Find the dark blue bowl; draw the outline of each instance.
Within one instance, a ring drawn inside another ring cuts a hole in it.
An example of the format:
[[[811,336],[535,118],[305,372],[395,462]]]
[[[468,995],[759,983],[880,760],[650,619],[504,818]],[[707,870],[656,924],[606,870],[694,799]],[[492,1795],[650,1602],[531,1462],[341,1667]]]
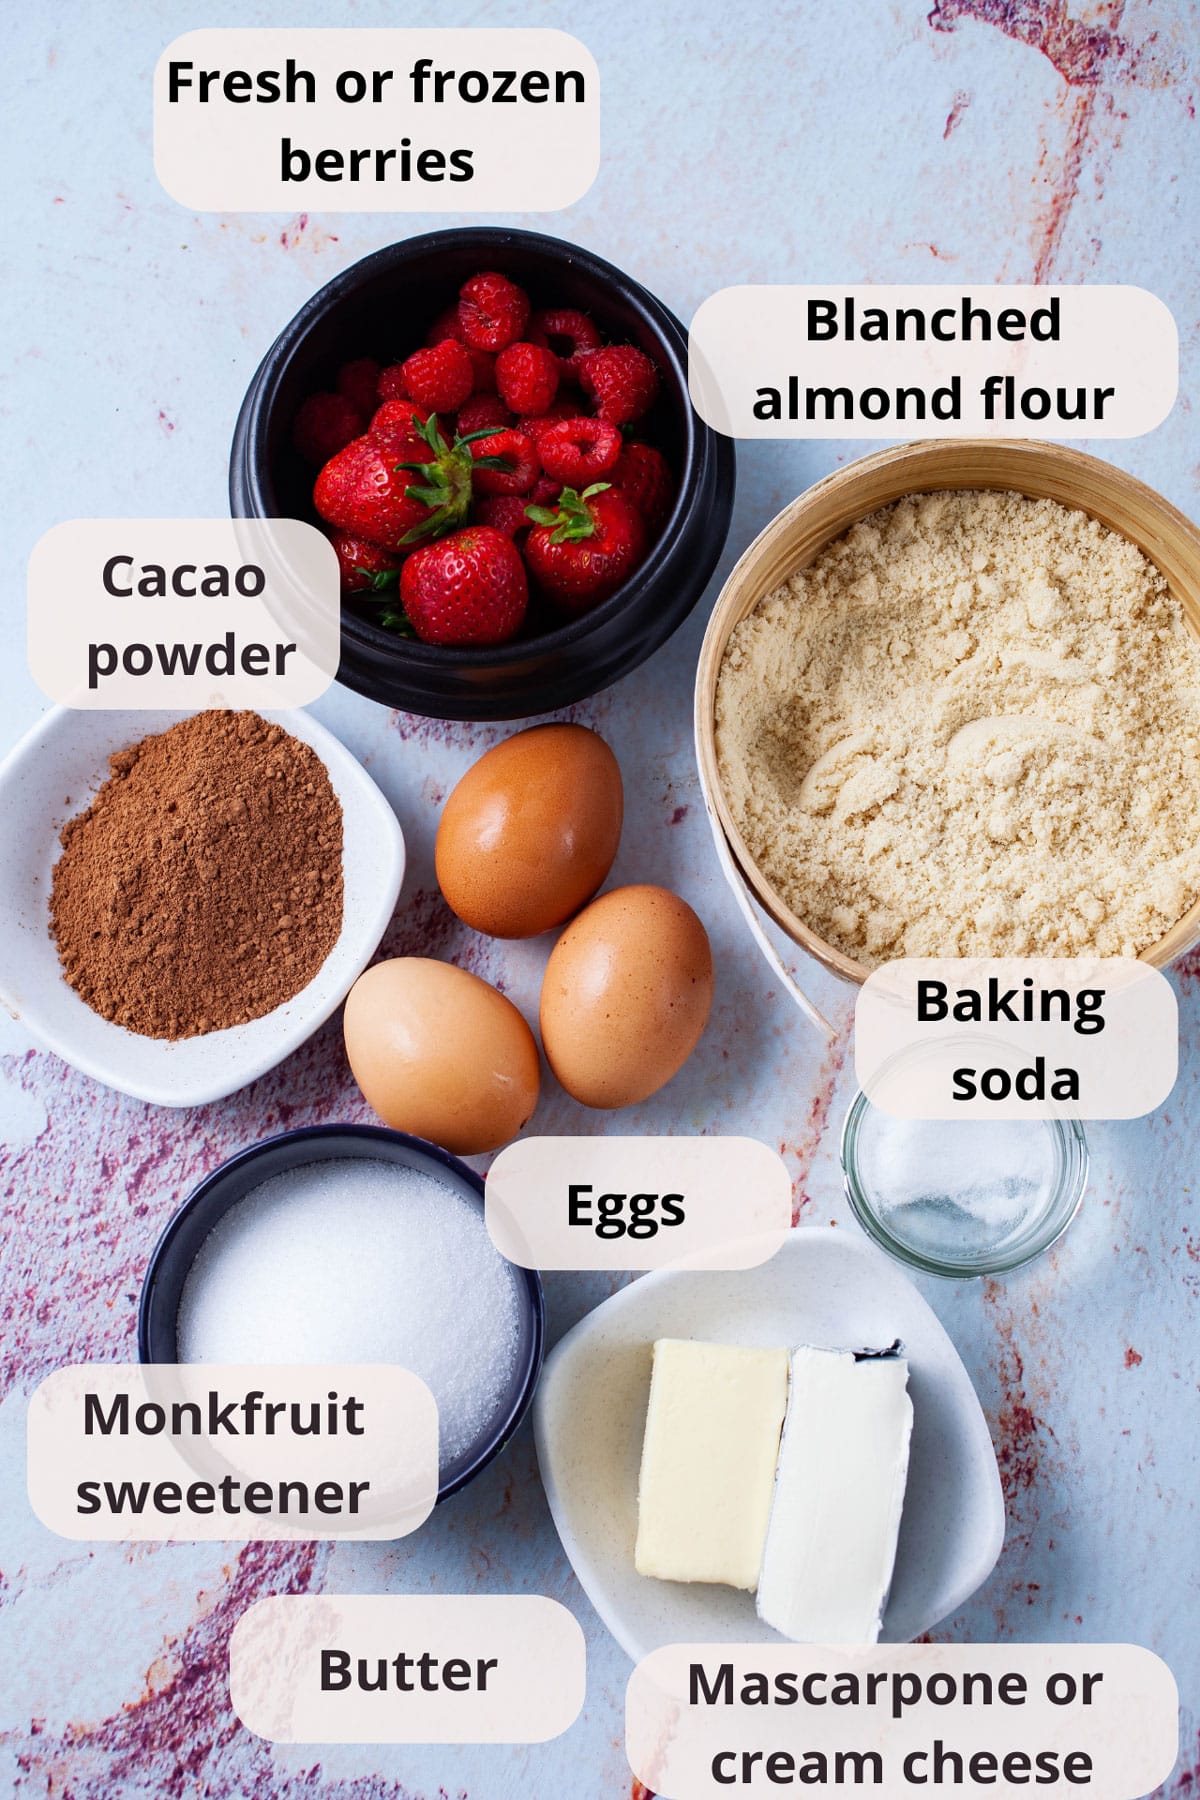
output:
[[[143,1363],[177,1362],[177,1317],[184,1285],[198,1252],[211,1231],[232,1207],[273,1175],[315,1161],[361,1158],[389,1161],[451,1175],[456,1186],[484,1210],[483,1179],[455,1156],[431,1143],[380,1126],[327,1125],[289,1131],[238,1153],[202,1181],[179,1207],[154,1247],[142,1286],[138,1317],[138,1354]],[[498,1455],[517,1429],[529,1408],[540,1374],[544,1351],[545,1325],[542,1283],[537,1271],[518,1269],[519,1336],[513,1380],[486,1434],[440,1472],[439,1503],[466,1485]]]
[[[306,394],[332,386],[340,363],[367,354],[389,363],[421,341],[431,319],[455,299],[462,281],[483,269],[499,269],[526,288],[535,304],[577,307],[593,315],[610,339],[636,344],[658,365],[660,398],[644,423],[647,437],[667,455],[678,480],[677,500],[658,541],[640,568],[608,599],[577,618],[538,617],[534,606],[522,635],[505,645],[451,648],[402,638],[381,628],[361,601],[344,604],[338,680],[380,704],[443,719],[508,720],[554,711],[607,687],[645,661],[679,626],[704,592],[721,555],[730,522],[735,486],[734,443],[713,430],[692,410],[687,379],[687,334],[679,320],[642,285],[590,251],[547,235],[505,227],[473,226],[439,230],[384,247],[339,273],[301,308],[268,350],[244,397],[231,448],[229,491],[234,518],[298,517],[319,524],[311,503],[314,470],[301,463],[291,443],[292,422]]]

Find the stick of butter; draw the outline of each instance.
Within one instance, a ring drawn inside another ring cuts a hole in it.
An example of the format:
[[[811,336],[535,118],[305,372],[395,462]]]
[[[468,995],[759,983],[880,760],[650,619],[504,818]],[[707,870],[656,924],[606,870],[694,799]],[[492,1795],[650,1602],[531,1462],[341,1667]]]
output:
[[[642,1453],[635,1566],[640,1574],[673,1581],[716,1583],[753,1591],[758,1581],[771,1504],[780,1436],[787,1403],[789,1354],[785,1348],[758,1349],[667,1338],[655,1342],[648,1413]]]
[[[768,1624],[793,1641],[842,1645],[877,1642],[892,1575],[906,1485],[913,1412],[907,1390],[908,1364],[901,1356],[856,1359],[853,1353],[801,1347],[792,1355],[790,1393],[757,1598],[757,1613]]]

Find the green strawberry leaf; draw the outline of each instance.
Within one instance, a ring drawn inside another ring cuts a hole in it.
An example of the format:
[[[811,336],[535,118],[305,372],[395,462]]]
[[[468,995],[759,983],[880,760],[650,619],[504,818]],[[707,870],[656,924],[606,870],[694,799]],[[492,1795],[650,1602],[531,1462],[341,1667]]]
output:
[[[402,636],[408,638],[415,639],[416,633],[404,611],[387,608],[381,612],[378,622],[382,628],[393,631]]]
[[[366,577],[369,587],[376,592],[384,591],[399,584],[399,569],[393,569],[381,571],[373,571],[357,565],[353,569],[354,573]]]

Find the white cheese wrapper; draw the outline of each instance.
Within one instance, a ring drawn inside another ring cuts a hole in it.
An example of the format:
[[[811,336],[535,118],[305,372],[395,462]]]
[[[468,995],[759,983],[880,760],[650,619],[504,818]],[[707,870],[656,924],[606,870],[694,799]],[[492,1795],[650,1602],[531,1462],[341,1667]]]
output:
[[[874,1643],[878,1638],[894,1565],[906,1485],[913,1418],[906,1360],[893,1354],[856,1357],[854,1353],[801,1347],[791,1357],[789,1398],[757,1597],[757,1612],[764,1621],[793,1641],[835,1644]]]

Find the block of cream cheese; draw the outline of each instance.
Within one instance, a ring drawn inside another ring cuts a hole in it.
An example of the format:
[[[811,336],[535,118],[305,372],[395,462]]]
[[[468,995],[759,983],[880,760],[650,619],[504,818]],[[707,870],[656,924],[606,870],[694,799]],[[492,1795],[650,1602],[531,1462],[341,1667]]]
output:
[[[891,1580],[903,1507],[913,1417],[906,1360],[897,1356],[855,1357],[853,1353],[801,1347],[792,1355],[790,1393],[757,1598],[758,1615],[793,1641],[845,1645],[877,1642]]]
[[[635,1566],[640,1574],[673,1581],[715,1583],[753,1591],[758,1581],[772,1497],[781,1430],[787,1403],[789,1354],[785,1348],[759,1349],[667,1338],[656,1341],[641,1466]]]

